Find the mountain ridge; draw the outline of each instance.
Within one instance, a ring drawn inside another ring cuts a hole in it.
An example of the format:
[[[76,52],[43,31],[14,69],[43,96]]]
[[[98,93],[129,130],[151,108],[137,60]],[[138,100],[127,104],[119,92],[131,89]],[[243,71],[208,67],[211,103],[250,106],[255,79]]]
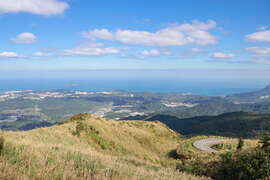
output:
[[[200,116],[189,118],[185,118],[181,119],[174,116],[162,114],[153,116],[147,119],[149,121],[154,121],[158,120],[167,125],[172,129],[178,132],[180,132],[184,135],[213,135],[235,137],[245,137],[254,138],[262,135],[265,133],[270,132],[270,114],[268,113],[241,112],[231,112],[229,113],[225,113],[215,116]]]

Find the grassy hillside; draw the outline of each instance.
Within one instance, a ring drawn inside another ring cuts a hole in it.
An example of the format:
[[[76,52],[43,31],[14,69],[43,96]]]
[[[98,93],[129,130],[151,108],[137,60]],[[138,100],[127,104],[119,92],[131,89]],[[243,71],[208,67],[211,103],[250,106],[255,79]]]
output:
[[[150,121],[155,120],[161,121],[166,124],[171,128],[186,135],[213,135],[235,137],[254,137],[262,135],[263,133],[270,132],[270,114],[249,113],[243,112],[235,112],[233,113],[227,113],[216,116],[206,116],[196,117],[192,118],[180,119],[176,117],[168,115],[158,115],[154,116],[149,119]]]
[[[4,131],[0,132],[0,137],[4,137],[4,143],[0,143],[0,179],[40,179],[99,179],[124,179],[156,179],[169,179],[194,180],[205,179],[207,178],[197,177],[176,171],[175,168],[178,162],[168,157],[168,153],[175,149],[183,139],[180,135],[171,130],[166,126],[159,122],[129,121],[115,121],[102,118],[88,114],[80,114],[73,117],[69,120],[55,126],[28,131],[20,132]]]
[[[179,145],[175,153],[177,157],[181,159],[181,160],[177,167],[180,171],[211,177],[216,180],[220,180],[235,179],[243,180],[268,179],[270,174],[269,167],[270,157],[269,159],[270,151],[263,152],[261,148],[262,148],[261,141],[256,140],[244,139],[242,148],[238,150],[239,139],[225,138],[222,139],[224,140],[219,144],[212,147],[220,151],[217,153],[213,153],[203,152],[197,149],[193,145],[193,143],[198,140],[208,138],[210,138],[206,136],[199,136],[183,140]],[[210,137],[213,138],[221,138],[223,137]],[[259,177],[261,178],[254,178]]]

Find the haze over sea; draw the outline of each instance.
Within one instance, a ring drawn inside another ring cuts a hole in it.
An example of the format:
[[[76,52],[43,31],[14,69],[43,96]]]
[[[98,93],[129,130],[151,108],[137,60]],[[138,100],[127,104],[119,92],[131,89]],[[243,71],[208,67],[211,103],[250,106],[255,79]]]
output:
[[[75,79],[71,80],[63,79],[59,79],[55,80],[51,79],[36,80],[30,79],[18,80],[12,79],[14,80],[0,80],[0,92],[3,92],[13,90],[71,90],[90,91],[94,92],[101,91],[106,91],[119,90],[137,92],[149,91],[152,92],[168,93],[172,92],[189,93],[200,95],[207,95],[211,96],[216,95],[223,95],[237,93],[247,92],[257,90],[264,87],[265,83],[263,82],[240,82],[222,81],[200,80],[176,79],[90,79],[86,80]]]
[[[238,71],[236,73],[231,71],[212,70],[211,72],[199,70],[96,70],[62,71],[56,70],[58,71],[15,71],[11,73],[0,72],[0,92],[3,92],[13,90],[76,90],[97,92],[98,91],[112,91],[117,90],[135,92],[153,92],[168,93],[172,92],[185,93],[190,93],[198,95],[209,95],[209,96],[248,92],[258,90],[270,84],[268,73],[270,72],[266,71],[255,72],[245,71]],[[239,78],[238,72],[244,75]],[[256,77],[259,73],[260,78]]]

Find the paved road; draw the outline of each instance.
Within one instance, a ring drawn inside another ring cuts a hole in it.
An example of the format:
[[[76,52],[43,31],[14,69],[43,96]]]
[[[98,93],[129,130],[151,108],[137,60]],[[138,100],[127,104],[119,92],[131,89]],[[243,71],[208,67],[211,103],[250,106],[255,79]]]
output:
[[[209,152],[217,153],[218,151],[214,149],[210,148],[214,145],[218,144],[223,141],[223,139],[213,138],[206,138],[208,139],[204,139],[196,141],[193,144],[193,146],[200,150],[204,151]]]

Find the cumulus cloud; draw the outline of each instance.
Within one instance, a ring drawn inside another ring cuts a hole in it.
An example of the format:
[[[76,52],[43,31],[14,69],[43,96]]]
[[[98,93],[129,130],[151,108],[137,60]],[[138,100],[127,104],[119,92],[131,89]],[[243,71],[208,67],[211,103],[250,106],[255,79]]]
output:
[[[235,55],[233,54],[228,53],[227,55],[227,53],[219,52],[213,52],[215,53],[211,53],[210,56],[211,57],[215,58],[226,59],[235,57]]]
[[[39,52],[35,52],[37,53],[33,53],[33,56],[40,57],[46,57],[53,56],[53,54],[49,53]]]
[[[213,35],[208,32],[210,30],[216,27],[216,22],[211,20],[206,22],[194,21],[190,24],[172,24],[168,27],[154,32],[127,30],[120,29],[113,32],[106,29],[97,29],[91,30],[87,32],[82,32],[83,36],[91,40],[101,39],[102,40],[111,40],[118,41],[125,44],[137,45],[154,46],[180,46],[188,44],[205,45],[209,45],[217,43],[217,38]]]
[[[250,34],[246,36],[246,39],[253,42],[270,42],[270,30],[263,30],[265,31],[261,31]]]
[[[120,49],[116,48],[101,48],[95,47],[97,48],[91,47],[77,47],[79,48],[69,49],[64,50],[63,55],[73,55],[90,56],[96,56],[105,55],[116,54],[120,53]]]
[[[141,52],[142,55],[147,56],[160,56],[161,54],[162,53],[158,50],[154,49],[152,50],[145,50]]]
[[[270,58],[270,48],[268,47],[251,47],[247,48],[247,50],[252,52],[254,53],[253,56],[269,56]]]
[[[0,52],[0,58],[16,58],[20,56],[17,54],[18,53],[13,52]]]
[[[57,0],[1,0],[0,3],[0,13],[18,13],[23,12],[47,16],[54,15],[62,14],[69,6],[66,2],[64,2]]]
[[[37,39],[37,38],[34,34],[29,32],[25,32],[25,33],[18,34],[15,38],[12,38],[10,39],[16,43],[21,44],[29,44],[34,43]]]

